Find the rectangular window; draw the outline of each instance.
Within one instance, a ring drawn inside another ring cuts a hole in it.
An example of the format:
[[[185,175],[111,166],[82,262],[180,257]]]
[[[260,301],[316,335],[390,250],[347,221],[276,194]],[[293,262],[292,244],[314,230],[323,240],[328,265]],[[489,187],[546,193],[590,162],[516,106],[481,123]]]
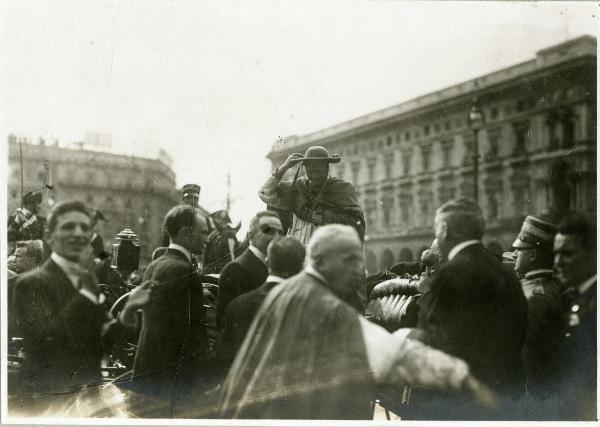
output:
[[[442,162],[443,168],[449,168],[451,165],[451,157],[453,145],[453,140],[446,140],[441,142],[442,152]]]
[[[515,138],[515,145],[513,154],[524,154],[527,150],[529,144],[530,136],[530,129],[528,121],[524,121],[513,124],[513,130]]]

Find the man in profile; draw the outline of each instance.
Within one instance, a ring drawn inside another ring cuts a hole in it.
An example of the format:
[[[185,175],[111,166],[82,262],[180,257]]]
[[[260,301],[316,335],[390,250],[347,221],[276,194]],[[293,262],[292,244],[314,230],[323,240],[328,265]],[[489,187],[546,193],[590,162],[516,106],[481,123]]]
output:
[[[552,419],[556,406],[548,404],[548,398],[557,386],[556,381],[558,373],[557,358],[560,332],[561,312],[560,292],[558,284],[553,277],[552,267],[553,263],[553,252],[552,247],[557,229],[555,225],[530,215],[525,218],[518,236],[513,243],[515,264],[514,268],[521,282],[528,306],[527,338],[523,350],[523,359],[526,371],[528,396],[531,403],[530,414],[532,419]]]
[[[301,419],[371,419],[371,401],[374,397],[375,385],[385,383],[408,383],[454,390],[461,389],[468,374],[468,368],[463,362],[414,341],[392,335],[380,327],[368,321],[348,303],[354,297],[363,275],[362,246],[356,231],[350,226],[335,224],[317,228],[307,246],[307,265],[303,271],[273,288],[266,298],[249,330],[222,389],[221,418]]]
[[[434,275],[429,290],[420,298],[418,326],[410,335],[427,344],[466,361],[475,376],[503,397],[508,404],[519,399],[524,391],[524,374],[521,359],[521,351],[525,341],[527,322],[527,305],[521,286],[513,273],[502,267],[501,262],[484,248],[481,242],[484,231],[484,220],[480,209],[474,200],[462,198],[448,201],[438,209],[435,216],[435,233],[442,258],[447,260]],[[482,412],[468,396],[451,396],[429,395],[413,398],[415,414],[413,419],[479,419],[509,417],[513,415],[506,407],[503,412],[494,414]]]
[[[224,327],[224,313],[230,302],[236,297],[252,290],[263,284],[268,274],[266,263],[266,253],[268,245],[273,239],[280,237],[283,231],[279,216],[273,211],[260,211],[251,219],[248,232],[249,240],[249,247],[238,257],[226,265],[220,275],[219,282],[219,293],[217,307],[217,322],[219,330]]]
[[[155,398],[158,402],[156,410],[163,416],[172,417],[176,402],[185,397],[186,393],[202,379],[205,355],[208,349],[208,341],[204,319],[205,312],[203,290],[200,276],[196,272],[196,267],[193,262],[194,256],[202,256],[208,232],[207,222],[200,210],[189,205],[178,205],[170,210],[166,215],[163,226],[164,232],[170,237],[170,243],[165,253],[148,265],[144,274],[144,281],[152,280],[157,283],[153,288],[152,299],[142,312],[142,325],[133,370],[133,385],[136,392]]]

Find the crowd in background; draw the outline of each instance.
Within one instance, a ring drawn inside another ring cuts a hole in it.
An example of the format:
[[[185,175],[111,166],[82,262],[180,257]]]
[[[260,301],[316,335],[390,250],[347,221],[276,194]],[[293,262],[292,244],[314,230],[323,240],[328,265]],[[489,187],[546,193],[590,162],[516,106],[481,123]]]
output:
[[[351,184],[328,175],[328,165],[340,160],[321,147],[310,147],[304,155],[294,153],[268,179],[258,195],[270,207],[251,218],[247,237],[240,243],[226,210],[205,217],[197,206],[200,189],[197,185],[184,186],[182,203],[169,211],[163,221],[164,243],[154,250],[153,261],[131,281],[124,298],[109,303],[100,278],[114,263],[93,229],[98,220],[105,220],[101,213],[76,200],[55,204],[46,219],[38,215],[41,194],[25,194],[22,207],[8,219],[8,339],[18,344],[18,372],[9,377],[9,412],[16,415],[125,416],[164,418],[372,419],[375,401],[383,405],[385,390],[401,391],[392,407],[403,419],[596,420],[596,226],[578,216],[567,216],[561,225],[527,215],[513,244],[514,251],[500,258],[482,246],[485,224],[477,202],[463,198],[449,201],[437,209],[433,226],[435,240],[417,264],[401,263],[367,275],[363,264],[364,217]],[[118,377],[110,376],[112,362],[127,341],[135,343],[127,371]],[[300,165],[293,181],[282,181],[287,170]],[[390,312],[399,311],[402,322],[390,323]],[[75,395],[79,404],[65,405]]]

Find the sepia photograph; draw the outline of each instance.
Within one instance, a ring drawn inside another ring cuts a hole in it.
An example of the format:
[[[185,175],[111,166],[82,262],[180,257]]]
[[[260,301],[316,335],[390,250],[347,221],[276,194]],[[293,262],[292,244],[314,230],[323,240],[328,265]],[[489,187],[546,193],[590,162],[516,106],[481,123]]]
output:
[[[597,48],[599,3],[590,2],[421,1],[125,0],[6,0],[0,4],[1,137],[2,211],[0,226],[1,423],[20,425],[427,425],[470,420],[487,423],[597,421]]]

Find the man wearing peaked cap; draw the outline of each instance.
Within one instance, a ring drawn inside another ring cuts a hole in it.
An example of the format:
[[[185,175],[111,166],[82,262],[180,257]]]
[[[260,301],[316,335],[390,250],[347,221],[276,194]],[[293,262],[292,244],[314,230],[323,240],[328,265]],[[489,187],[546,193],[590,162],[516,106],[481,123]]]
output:
[[[365,226],[363,211],[359,205],[354,186],[350,183],[329,175],[329,164],[341,162],[341,157],[329,154],[325,148],[320,146],[310,146],[303,155],[298,153],[292,153],[281,166],[275,170],[261,189],[259,193],[260,199],[267,204],[269,209],[277,210],[287,234],[297,238],[306,245],[316,228],[323,225],[336,223],[349,225],[356,229],[361,240],[364,238]],[[286,171],[296,165],[301,164],[292,181],[281,181]],[[302,167],[307,172],[305,177],[299,177]]]
[[[526,369],[528,394],[530,398],[527,403],[529,415],[535,420],[556,418],[555,408],[548,398],[555,391],[558,371],[557,358],[560,339],[561,312],[560,287],[553,277],[552,269],[553,261],[553,243],[557,230],[557,226],[530,215],[525,218],[518,236],[514,242],[515,271],[519,277],[528,303],[528,324],[526,341],[523,351],[523,357]]]
[[[199,200],[199,196],[201,189],[200,185],[194,184],[185,184],[182,189],[182,199],[183,203],[196,207],[198,207]]]

